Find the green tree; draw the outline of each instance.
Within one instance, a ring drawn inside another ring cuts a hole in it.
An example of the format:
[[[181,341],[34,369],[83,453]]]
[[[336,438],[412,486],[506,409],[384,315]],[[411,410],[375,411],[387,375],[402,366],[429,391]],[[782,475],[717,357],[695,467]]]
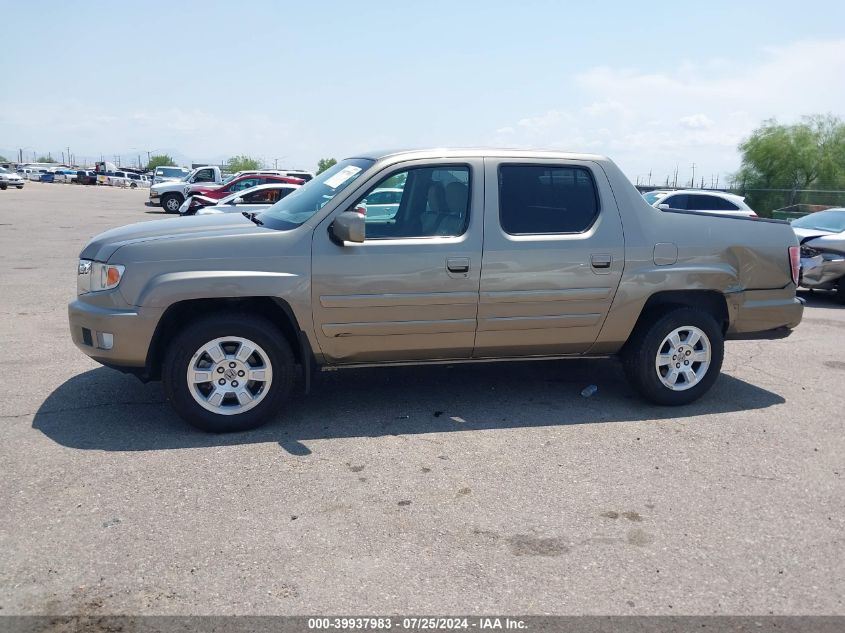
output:
[[[338,163],[335,158],[323,158],[318,161],[317,175],[325,171]]]
[[[55,163],[56,161],[52,157],[48,156],[39,156],[37,160],[34,162],[43,163]]]
[[[160,154],[158,155],[154,155],[150,157],[146,166],[146,171],[151,171],[160,166],[169,166],[174,165],[174,159],[170,155],[164,154]]]
[[[845,122],[832,115],[814,115],[805,117],[797,124],[789,125],[779,124],[773,119],[766,121],[738,146],[742,156],[741,170],[734,176],[741,189],[746,191],[752,208],[763,210],[766,215],[774,208],[795,204],[802,199],[810,201],[820,200],[819,196],[802,195],[799,190],[826,189],[845,189]],[[762,189],[780,189],[786,191],[778,192],[753,191]]]
[[[260,161],[247,155],[238,155],[228,159],[226,163],[226,170],[232,173],[248,170],[255,170],[261,167]]]
[[[4,156],[0,155],[0,163],[7,163],[11,162]]]

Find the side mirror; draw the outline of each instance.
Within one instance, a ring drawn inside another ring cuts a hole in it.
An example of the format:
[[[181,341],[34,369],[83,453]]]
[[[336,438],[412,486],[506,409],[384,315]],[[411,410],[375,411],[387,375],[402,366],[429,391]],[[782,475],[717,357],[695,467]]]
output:
[[[358,213],[348,211],[338,215],[329,227],[330,234],[335,242],[341,245],[345,242],[352,242],[361,243],[365,241],[365,218]]]
[[[657,205],[657,208],[663,210],[667,210],[671,209],[671,205],[665,203],[661,203]]]
[[[230,204],[235,205],[244,204],[244,199],[241,197],[237,197],[233,200],[232,200]]]

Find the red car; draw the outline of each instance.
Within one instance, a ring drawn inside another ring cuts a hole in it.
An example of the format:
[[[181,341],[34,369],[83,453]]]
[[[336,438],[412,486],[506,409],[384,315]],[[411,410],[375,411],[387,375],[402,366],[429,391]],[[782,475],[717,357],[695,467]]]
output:
[[[201,195],[208,198],[216,199],[220,199],[238,191],[244,190],[258,185],[278,182],[283,183],[300,185],[305,184],[305,180],[299,178],[266,174],[248,174],[233,179],[220,186],[196,185],[189,185],[185,191],[185,197],[197,195]]]

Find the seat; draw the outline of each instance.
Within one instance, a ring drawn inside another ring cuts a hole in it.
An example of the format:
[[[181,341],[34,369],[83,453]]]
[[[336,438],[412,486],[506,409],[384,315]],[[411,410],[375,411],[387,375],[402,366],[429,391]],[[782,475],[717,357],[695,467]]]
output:
[[[460,182],[451,182],[445,188],[445,209],[440,215],[434,234],[440,236],[456,236],[462,234],[465,224],[468,199],[468,186]]]

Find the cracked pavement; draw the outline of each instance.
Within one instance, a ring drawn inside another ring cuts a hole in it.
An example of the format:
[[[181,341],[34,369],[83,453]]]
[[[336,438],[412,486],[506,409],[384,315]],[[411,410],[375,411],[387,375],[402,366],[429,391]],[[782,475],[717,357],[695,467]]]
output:
[[[74,348],[67,330],[66,304],[75,292],[76,257],[87,239],[109,227],[164,217],[144,204],[147,192],[29,182],[24,190],[0,191],[0,255],[3,265],[0,374],[3,378],[0,511],[0,614],[316,614],[325,613],[712,614],[845,614],[845,491],[845,418],[842,414],[845,307],[822,295],[810,296],[804,322],[788,340],[727,343],[724,374],[709,395],[685,409],[655,408],[636,399],[613,361],[515,363],[343,371],[318,375],[312,396],[297,395],[274,423],[250,433],[206,436],[182,424],[164,400],[161,388],[99,366]],[[590,399],[579,395],[589,383],[599,387]]]

